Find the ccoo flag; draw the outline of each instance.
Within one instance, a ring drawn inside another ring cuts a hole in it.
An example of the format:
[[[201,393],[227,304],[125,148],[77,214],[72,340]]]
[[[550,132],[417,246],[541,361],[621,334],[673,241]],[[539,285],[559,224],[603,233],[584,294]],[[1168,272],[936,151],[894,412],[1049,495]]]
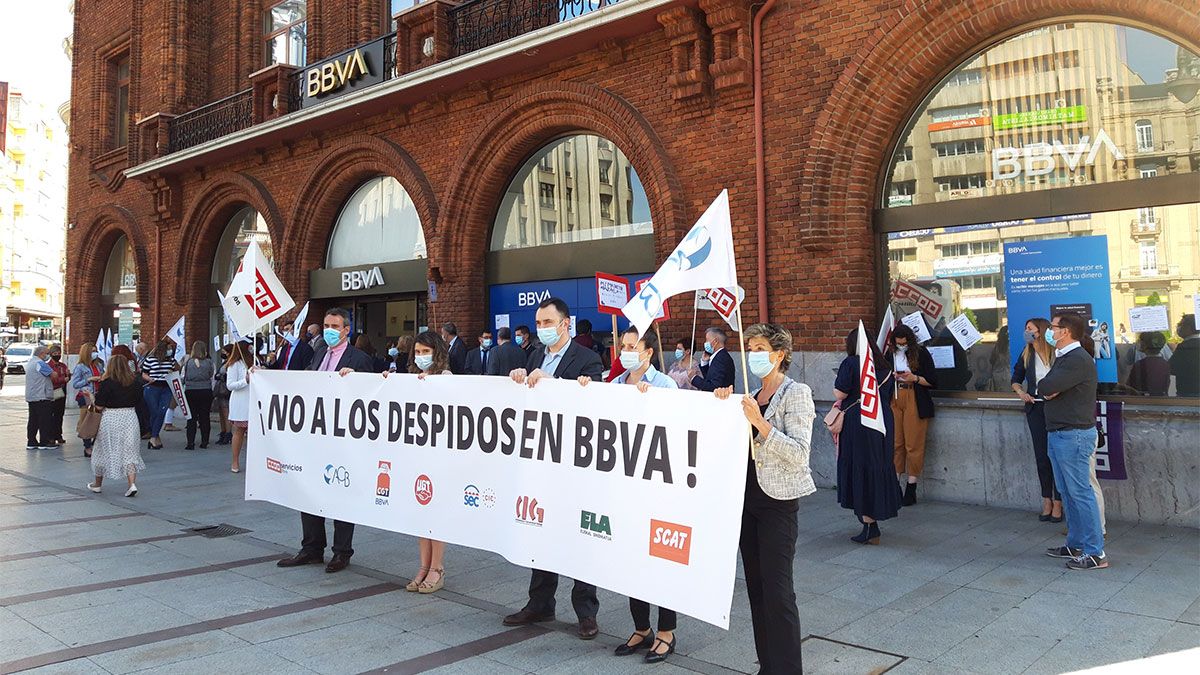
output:
[[[737,279],[732,237],[732,230],[727,190],[723,190],[653,276],[622,309],[623,314],[644,334],[651,326],[666,300],[673,295],[704,289],[737,287]]]
[[[294,307],[295,303],[261,253],[257,241],[251,240],[246,253],[231,283],[227,294],[221,298],[222,306],[237,332],[243,335],[253,334],[259,327],[281,316]]]
[[[860,379],[860,399],[859,403],[861,423],[865,427],[873,429],[886,436],[886,432],[881,399],[879,395],[879,383],[877,378],[873,352],[869,343],[866,332],[860,319],[858,328],[857,351],[859,357]]]

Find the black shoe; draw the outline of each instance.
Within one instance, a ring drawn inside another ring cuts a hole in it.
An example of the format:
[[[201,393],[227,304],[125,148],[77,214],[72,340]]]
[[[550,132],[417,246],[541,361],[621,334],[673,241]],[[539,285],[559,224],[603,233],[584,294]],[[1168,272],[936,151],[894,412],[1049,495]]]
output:
[[[1049,522],[1051,519],[1051,514],[1046,513],[1038,515],[1038,520],[1041,522]]]
[[[205,443],[201,443],[199,446],[200,449],[207,449],[208,447],[208,443],[204,442]]]
[[[616,656],[625,656],[633,654],[642,649],[646,649],[655,641],[653,630],[644,635],[640,633],[636,632],[630,636],[626,643],[617,647],[614,652]],[[629,644],[629,640],[633,640],[636,637],[640,638],[640,641],[632,645]]]
[[[515,613],[504,617],[503,624],[507,626],[519,626],[552,621],[556,618],[553,613],[547,614],[537,614],[528,609],[523,609]]]
[[[654,644],[644,658],[645,663],[659,663],[665,661],[670,654],[674,653],[676,640],[672,639],[669,643],[661,639],[656,639]],[[659,643],[665,644],[669,647],[666,652],[659,652],[655,651]]]
[[[1072,548],[1064,546],[1063,546],[1046,549],[1046,555],[1050,557],[1072,559],[1077,558],[1083,555],[1083,551],[1080,549]]]
[[[194,450],[195,448],[194,444],[190,443],[185,446],[185,450]]]
[[[591,640],[597,637],[599,633],[597,618],[591,617],[579,619],[578,636],[581,640]]]
[[[302,551],[294,556],[280,560],[276,563],[278,567],[293,567],[311,564],[322,564],[325,562],[322,554],[315,554]]]
[[[902,506],[911,506],[916,504],[916,483],[907,483],[902,500]]]
[[[1055,517],[1051,516],[1048,520],[1049,522],[1054,523],[1059,523],[1063,522],[1064,518],[1060,515],[1061,516]]]
[[[873,522],[869,524],[864,524],[863,531],[858,535],[850,539],[856,543],[863,544],[878,545],[880,539],[881,533],[877,522]]]

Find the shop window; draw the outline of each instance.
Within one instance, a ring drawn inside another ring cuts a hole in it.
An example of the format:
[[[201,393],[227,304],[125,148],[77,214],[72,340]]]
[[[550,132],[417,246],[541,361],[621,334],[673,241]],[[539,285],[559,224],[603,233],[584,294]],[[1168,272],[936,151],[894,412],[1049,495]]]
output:
[[[137,271],[133,248],[126,236],[121,236],[115,243],[112,249],[107,263],[101,291],[103,295],[112,296],[119,294],[131,294],[136,290],[137,282]]]
[[[307,11],[306,0],[277,0],[269,3],[264,12],[264,25],[266,65],[273,65],[279,63],[301,66],[306,65]]]
[[[636,171],[624,153],[606,140],[594,135],[582,134],[559,139],[542,148],[526,161],[504,193],[493,227],[490,249],[500,250],[649,234],[653,233],[648,199]],[[543,161],[548,158],[554,167],[564,167],[563,176],[572,180],[559,193],[555,184],[539,181],[537,176]],[[544,216],[528,224],[520,220],[520,201],[523,194],[537,194]],[[572,179],[570,166],[578,166],[581,170]],[[555,223],[553,228],[542,227],[542,219]]]
[[[1200,76],[1200,56],[1166,38],[1134,27],[1098,22],[1073,22],[1032,29],[975,54],[934,88],[901,133],[896,147],[916,150],[912,159],[903,151],[890,158],[887,174],[894,182],[917,181],[910,199],[895,199],[907,193],[885,189],[880,196],[880,207],[891,208],[938,203],[947,199],[987,197],[1138,179],[1149,176],[1129,160],[1133,154],[1194,147],[1194,133],[1185,126],[1157,122],[1162,119],[1182,119],[1200,116],[1200,97],[1188,83]],[[964,155],[975,156],[962,169],[983,170],[981,176],[959,177],[939,176],[940,158]],[[1200,162],[1177,160],[1172,173],[1200,172]],[[944,195],[939,193],[966,190],[970,193]]]
[[[126,146],[128,141],[129,121],[130,65],[130,56],[126,53],[111,61],[112,77],[112,100],[110,146],[114,149]]]
[[[397,180],[390,176],[379,176],[366,181],[352,193],[343,207],[335,224],[328,249],[327,266],[333,268],[398,261],[422,259],[426,258],[426,243],[420,218],[409,194]]]

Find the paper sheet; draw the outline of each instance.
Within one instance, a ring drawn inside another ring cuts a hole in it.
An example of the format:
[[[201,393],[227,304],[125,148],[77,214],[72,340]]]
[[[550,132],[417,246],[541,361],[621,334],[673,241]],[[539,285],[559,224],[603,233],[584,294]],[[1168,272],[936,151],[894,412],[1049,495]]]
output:
[[[952,346],[932,346],[927,348],[933,360],[936,369],[954,369],[954,351]]]
[[[1155,306],[1135,307],[1129,309],[1130,330],[1136,333],[1162,331],[1170,330],[1167,308],[1164,304]]]
[[[982,336],[969,319],[965,313],[957,316],[948,324],[948,326],[954,338],[965,351],[981,340]]]
[[[918,342],[923,344],[931,339],[927,325],[921,311],[916,311],[903,317],[901,322],[911,328],[916,335]]]

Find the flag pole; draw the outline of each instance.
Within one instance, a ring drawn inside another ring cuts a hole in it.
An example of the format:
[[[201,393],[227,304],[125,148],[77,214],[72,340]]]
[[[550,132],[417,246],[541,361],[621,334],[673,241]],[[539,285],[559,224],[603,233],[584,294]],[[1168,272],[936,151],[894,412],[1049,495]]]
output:
[[[694,337],[695,339],[698,320],[698,295],[699,291],[693,291],[693,296],[694,300],[693,307],[693,324],[690,335],[690,343],[688,356],[694,360],[695,348]]]
[[[742,369],[742,375],[745,395],[749,395],[750,389],[748,375],[748,367],[746,355],[746,348],[744,338],[744,325],[741,317],[740,306],[741,302],[737,302],[735,306],[738,328],[738,332]],[[751,460],[756,460],[756,453],[753,441],[753,434],[751,434],[749,439]]]
[[[613,342],[610,351],[610,370],[611,368],[611,363],[617,360],[617,353],[619,350],[619,343],[617,317],[615,313],[611,315],[612,325]]]
[[[661,372],[666,373],[667,371],[665,364],[665,358],[663,354],[661,335],[658,322],[656,321],[652,323],[659,344],[658,355],[660,363],[660,368]]]

